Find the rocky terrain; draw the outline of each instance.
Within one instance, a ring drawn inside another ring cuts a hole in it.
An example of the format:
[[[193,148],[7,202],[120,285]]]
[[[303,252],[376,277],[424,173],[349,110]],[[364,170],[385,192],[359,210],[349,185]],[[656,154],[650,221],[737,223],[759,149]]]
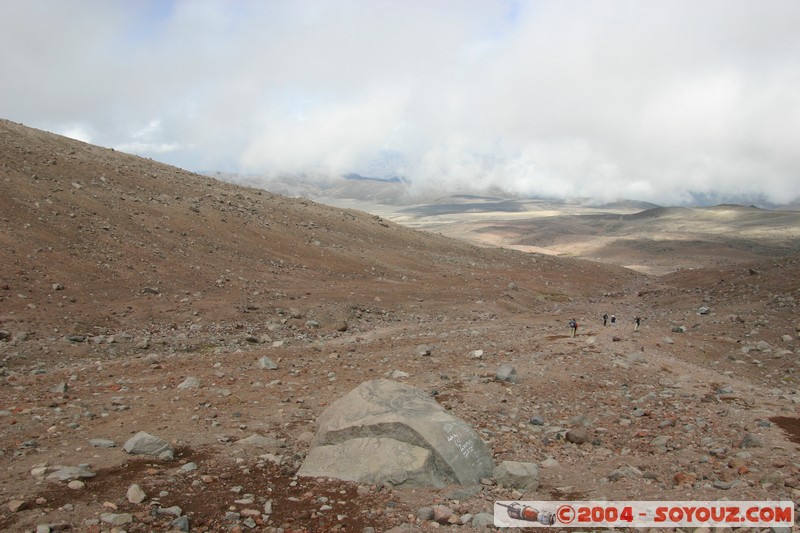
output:
[[[798,256],[767,257],[768,250],[747,250],[747,256],[656,276],[604,263],[482,246],[398,225],[380,217],[221,182],[150,161],[0,121],[0,531],[427,531],[435,528],[480,532],[495,500],[657,499],[662,500],[794,500],[800,498],[798,359],[800,281]],[[388,377],[419,389],[478,432],[497,463],[508,460],[538,464],[538,486],[531,490],[506,487],[487,477],[477,485],[409,488],[297,476],[325,408],[366,380]],[[143,431],[165,440],[173,458],[131,454],[128,440]],[[502,365],[514,367],[515,379],[498,378]],[[571,317],[580,323],[575,339],[566,328]],[[603,326],[602,314],[616,315],[616,324]],[[634,332],[633,317],[643,316],[641,328]]]

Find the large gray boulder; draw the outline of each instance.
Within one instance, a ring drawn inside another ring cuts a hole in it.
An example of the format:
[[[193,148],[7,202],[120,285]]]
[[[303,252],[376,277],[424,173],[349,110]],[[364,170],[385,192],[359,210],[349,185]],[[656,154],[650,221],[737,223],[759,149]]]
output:
[[[429,396],[414,388],[392,380],[379,379],[363,383],[328,407],[320,417],[320,427],[298,475],[313,477],[328,477],[365,483],[385,483],[408,486],[443,486],[447,484],[475,484],[492,475],[494,463],[485,444],[468,424],[450,414]]]

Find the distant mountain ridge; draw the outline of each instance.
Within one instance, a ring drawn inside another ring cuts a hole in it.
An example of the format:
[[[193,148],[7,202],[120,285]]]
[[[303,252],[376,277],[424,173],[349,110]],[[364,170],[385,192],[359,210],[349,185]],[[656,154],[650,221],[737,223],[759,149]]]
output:
[[[568,199],[548,197],[530,197],[494,188],[489,191],[449,190],[421,185],[401,176],[394,175],[383,177],[352,172],[341,176],[311,176],[303,174],[296,174],[277,176],[249,175],[211,171],[205,171],[200,174],[239,184],[261,188],[277,194],[293,197],[302,197],[322,201],[350,200],[369,203],[380,203],[390,206],[416,206],[424,204],[435,204],[483,201],[505,202],[514,200],[552,202],[557,205],[564,204],[580,205],[613,211],[626,210],[644,211],[659,207],[669,207],[646,201],[625,198],[601,203],[591,198],[580,198]],[[784,205],[772,204],[761,199],[743,198],[739,201],[706,195],[693,195],[691,202],[670,207],[693,207],[702,208],[726,205],[748,206],[765,210],[800,211],[800,201]]]

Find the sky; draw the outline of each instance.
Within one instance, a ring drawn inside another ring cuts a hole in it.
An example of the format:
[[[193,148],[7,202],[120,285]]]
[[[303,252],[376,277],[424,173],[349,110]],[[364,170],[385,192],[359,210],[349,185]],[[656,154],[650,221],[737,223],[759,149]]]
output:
[[[667,205],[689,205],[699,197],[719,202],[742,199],[780,204],[798,200],[800,189],[800,1],[791,0],[0,0],[0,117],[196,171],[219,171],[261,176],[265,183],[276,175],[323,181],[353,172],[372,177],[403,177],[417,189],[459,193],[497,192],[547,198],[637,199]]]

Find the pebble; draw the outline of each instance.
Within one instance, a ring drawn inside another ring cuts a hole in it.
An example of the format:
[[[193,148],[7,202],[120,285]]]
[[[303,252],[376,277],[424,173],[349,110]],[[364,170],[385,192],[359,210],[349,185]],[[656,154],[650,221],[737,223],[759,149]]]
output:
[[[142,503],[147,497],[145,493],[138,484],[131,484],[128,489],[126,495],[128,502],[135,504]]]
[[[173,528],[183,532],[187,532],[190,531],[190,524],[188,516],[180,516],[169,523]]]
[[[745,433],[739,444],[739,448],[758,448],[763,447],[763,442],[761,438],[751,433]]]
[[[136,454],[156,456],[164,460],[172,460],[174,457],[174,450],[170,444],[165,440],[141,431],[126,441],[123,447],[125,451],[131,454]]]
[[[257,365],[259,369],[273,370],[278,369],[278,366],[273,360],[266,356],[263,356],[258,360]]]
[[[432,508],[433,514],[433,521],[434,521],[440,524],[447,524],[453,515],[453,510],[446,506],[442,505],[437,505]]]
[[[91,446],[95,447],[106,448],[111,448],[116,447],[116,443],[112,440],[106,439],[91,439],[89,442]]]
[[[116,526],[120,526],[134,522],[133,521],[133,516],[129,513],[102,513],[100,516],[100,520],[104,523],[110,524]]]
[[[28,505],[27,501],[21,500],[16,500],[16,499],[8,502],[7,506],[10,512],[15,513],[27,509]]]
[[[160,508],[157,510],[157,514],[162,515],[171,515],[177,517],[182,516],[182,508],[178,506],[170,506],[172,507]]]
[[[185,380],[177,386],[178,389],[183,390],[200,388],[201,384],[199,378],[190,376],[185,378]]]
[[[471,525],[476,528],[489,528],[494,526],[494,515],[489,513],[478,513],[473,516]]]
[[[432,507],[426,507],[418,508],[416,515],[418,520],[423,521],[428,521],[433,520],[434,516],[434,511]]]
[[[63,467],[53,472],[47,476],[47,480],[55,480],[64,481],[83,478],[90,478],[95,476],[96,474],[88,468],[84,466],[75,466],[73,467]]]
[[[590,438],[588,430],[585,428],[582,427],[578,428],[574,428],[567,431],[565,435],[565,439],[569,442],[576,444],[582,444],[588,442]]]

